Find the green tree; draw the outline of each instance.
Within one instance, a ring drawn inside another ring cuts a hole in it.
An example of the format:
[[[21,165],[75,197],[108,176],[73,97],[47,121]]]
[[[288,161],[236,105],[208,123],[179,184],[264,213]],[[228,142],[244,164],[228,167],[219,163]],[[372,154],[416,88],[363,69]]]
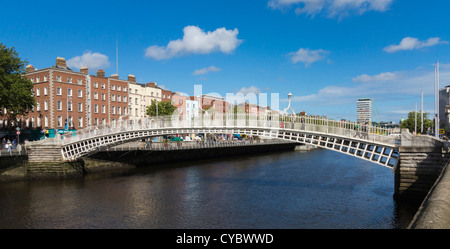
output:
[[[25,73],[25,67],[28,62],[25,60],[21,60],[14,48],[8,48],[0,42],[0,107],[2,110],[0,113],[1,117],[6,117],[10,120],[15,120],[18,115],[26,115],[32,108],[35,104],[35,100],[32,95],[33,83],[27,79],[22,75]],[[4,107],[7,110],[6,115],[3,111]]]
[[[409,118],[401,122],[400,127],[409,129],[410,132],[413,132],[415,129],[415,122],[416,112],[409,112],[408,117]],[[428,119],[428,113],[423,113],[424,118],[423,119],[424,123],[423,128],[424,128],[423,133],[425,133],[429,127],[433,127],[434,125],[433,120]],[[417,111],[417,132],[420,133],[421,125],[421,113]]]
[[[156,116],[156,111],[158,111],[158,116],[163,116],[172,115],[172,114],[177,108],[170,103],[171,102],[167,102],[161,101],[163,102],[157,102],[156,100],[152,100],[152,102],[150,106],[148,106],[146,114],[152,117],[152,116]],[[156,108],[158,105],[158,110],[156,110]]]

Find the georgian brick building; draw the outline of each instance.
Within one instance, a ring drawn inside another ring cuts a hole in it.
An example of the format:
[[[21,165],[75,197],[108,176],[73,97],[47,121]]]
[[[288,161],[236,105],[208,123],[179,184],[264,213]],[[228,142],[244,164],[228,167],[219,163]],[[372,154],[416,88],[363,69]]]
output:
[[[54,66],[42,69],[34,69],[33,65],[28,65],[24,76],[33,82],[33,93],[36,100],[36,107],[25,116],[21,118],[21,126],[26,129],[39,129],[47,131],[48,134],[54,134],[56,130],[78,130],[98,125],[107,124],[112,124],[122,119],[127,119],[129,110],[128,101],[129,84],[128,80],[120,80],[117,74],[107,78],[101,68],[96,75],[89,75],[88,68],[82,67],[79,72],[71,69],[67,66],[64,58],[58,57]]]

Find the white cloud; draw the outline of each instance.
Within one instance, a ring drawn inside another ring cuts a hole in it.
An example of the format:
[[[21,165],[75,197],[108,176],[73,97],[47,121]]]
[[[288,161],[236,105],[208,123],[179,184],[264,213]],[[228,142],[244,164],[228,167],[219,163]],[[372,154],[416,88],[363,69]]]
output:
[[[210,72],[217,72],[223,70],[214,66],[211,66],[207,68],[198,69],[193,72],[193,75],[201,75],[206,74]]]
[[[305,14],[313,16],[322,12],[326,13],[328,17],[333,17],[337,16],[341,17],[354,13],[361,15],[368,11],[378,11],[382,12],[387,11],[389,7],[393,0],[268,0],[268,6],[274,9],[283,9],[288,8],[292,6],[297,6],[295,10],[295,14]]]
[[[374,99],[377,113],[379,120],[389,120],[398,121],[402,115],[407,118],[408,112],[414,110],[414,106],[415,102],[420,103],[420,96],[422,89],[424,94],[424,106],[425,110],[434,108],[434,65],[428,65],[429,66],[404,71],[386,72],[374,75],[363,74],[352,79],[353,83],[348,82],[344,84],[337,85],[329,84],[314,91],[302,92],[303,95],[297,95],[293,91],[292,101],[295,107],[294,109],[304,110],[309,113],[328,115],[334,118],[341,117],[349,119],[356,119],[356,102],[358,98],[365,97]],[[440,66],[440,87],[444,87],[446,82],[450,82],[450,64],[441,63]],[[282,101],[287,101],[287,99],[282,99]]]
[[[383,49],[386,52],[391,53],[403,50],[410,50],[433,46],[440,44],[448,44],[448,42],[446,41],[441,41],[439,37],[434,37],[430,38],[425,41],[420,41],[416,38],[412,37],[406,37],[401,40],[401,41],[399,45],[392,45],[388,46]]]
[[[84,66],[88,67],[90,69],[96,69],[110,66],[109,58],[105,55],[97,52],[92,53],[91,51],[86,51],[80,56],[76,56],[72,58],[67,61],[67,66],[73,68],[79,69]]]
[[[295,63],[301,62],[305,64],[305,66],[309,66],[312,63],[321,60],[325,59],[325,56],[330,52],[321,49],[315,50],[311,50],[307,48],[306,49],[302,48],[301,48],[296,52],[289,53],[292,62]]]
[[[183,30],[184,35],[182,39],[170,41],[166,46],[159,46],[155,45],[148,47],[145,51],[145,57],[153,58],[157,60],[168,59],[186,54],[206,54],[219,51],[225,53],[232,53],[242,42],[242,40],[237,39],[238,29],[230,30],[223,28],[219,28],[211,32],[212,31],[205,32],[196,26],[186,26]]]
[[[371,76],[366,74],[363,74],[353,78],[352,81],[355,82],[366,82],[385,81],[394,80],[398,78],[399,77],[397,74],[390,72],[386,72]]]

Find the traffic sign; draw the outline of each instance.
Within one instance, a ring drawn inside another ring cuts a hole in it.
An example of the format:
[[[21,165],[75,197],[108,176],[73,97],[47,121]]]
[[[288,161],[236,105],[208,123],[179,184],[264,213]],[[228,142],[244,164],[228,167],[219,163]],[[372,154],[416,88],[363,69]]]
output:
[[[445,134],[445,130],[443,129],[439,129],[439,134]]]

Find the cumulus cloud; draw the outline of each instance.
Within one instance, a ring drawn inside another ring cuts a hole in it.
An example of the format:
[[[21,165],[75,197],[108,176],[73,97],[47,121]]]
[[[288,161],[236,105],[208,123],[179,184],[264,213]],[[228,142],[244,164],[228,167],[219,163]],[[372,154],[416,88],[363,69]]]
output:
[[[202,75],[206,74],[210,72],[217,72],[223,70],[214,66],[211,66],[209,67],[195,70],[193,73],[193,75]]]
[[[330,52],[321,49],[315,50],[311,50],[307,48],[306,49],[302,48],[301,47],[298,51],[290,53],[289,54],[291,57],[291,61],[294,63],[302,62],[303,63],[307,66],[317,61],[325,59],[326,55]]]
[[[430,38],[425,41],[420,41],[416,38],[412,37],[406,37],[401,40],[400,44],[396,45],[392,45],[388,46],[383,49],[386,52],[391,53],[403,50],[411,50],[418,49],[426,47],[434,46],[440,44],[448,44],[448,42],[446,41],[441,41],[439,37],[434,37]]]
[[[353,13],[361,15],[368,11],[378,11],[383,12],[388,10],[393,0],[269,0],[267,5],[271,8],[276,9],[284,9],[288,8],[292,6],[297,6],[295,10],[295,14],[305,14],[313,16],[322,12],[326,13],[329,18],[337,16],[342,17]]]
[[[353,78],[352,81],[355,82],[366,82],[385,81],[394,80],[398,78],[399,77],[397,74],[390,72],[385,72],[375,75],[370,76],[372,75],[363,74]]]
[[[211,31],[206,32],[196,26],[186,26],[183,30],[183,38],[171,41],[165,46],[160,46],[154,45],[145,49],[145,56],[151,58],[158,60],[168,59],[186,54],[206,54],[214,52],[231,53],[243,42],[237,38],[239,32],[238,29],[228,30],[225,28],[219,28],[211,32]]]
[[[105,55],[97,52],[92,53],[91,51],[86,51],[80,56],[76,56],[72,58],[70,58],[67,62],[67,66],[73,68],[79,69],[84,66],[88,67],[90,69],[96,69],[110,66],[109,58]]]

